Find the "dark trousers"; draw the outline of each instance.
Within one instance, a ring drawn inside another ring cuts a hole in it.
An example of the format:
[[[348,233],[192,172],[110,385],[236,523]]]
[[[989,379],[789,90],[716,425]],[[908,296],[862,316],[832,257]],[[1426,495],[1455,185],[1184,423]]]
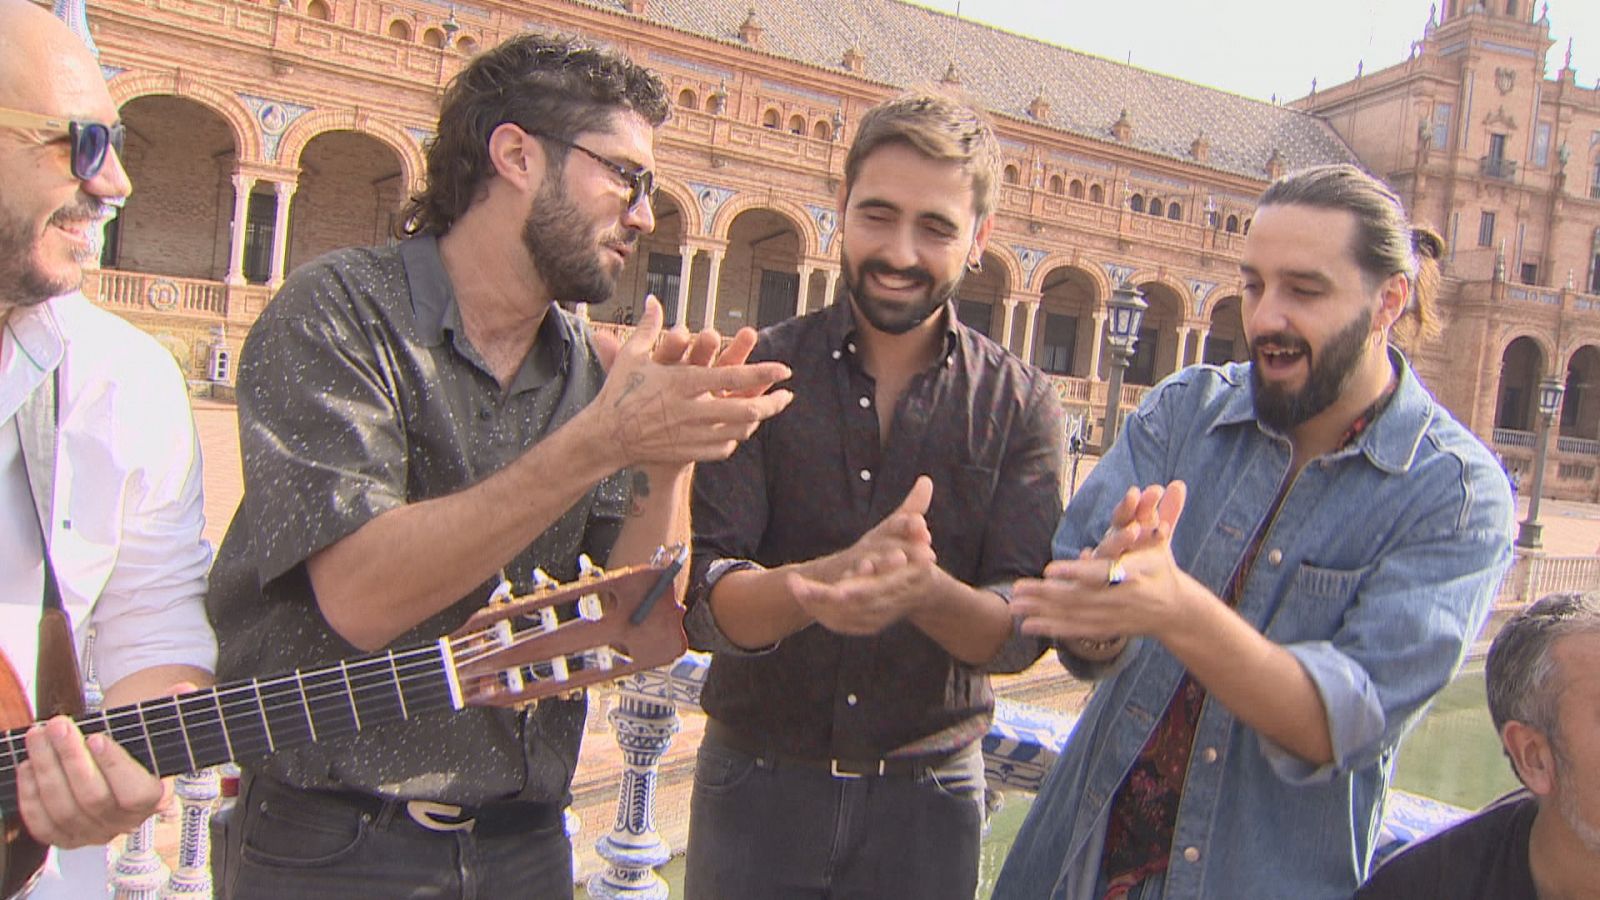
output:
[[[559,818],[526,831],[478,835],[469,830],[431,831],[413,821],[398,802],[377,810],[362,809],[323,794],[297,790],[265,778],[247,778],[237,803],[213,825],[213,871],[216,896],[224,900],[345,900],[352,898],[399,898],[468,900],[510,898],[569,900],[574,896],[571,845]]]
[[[700,745],[692,796],[685,893],[688,900],[765,900],[901,898],[971,900],[976,892],[984,784],[982,749],[975,743],[944,762],[913,774],[839,779],[824,769],[792,764],[734,749],[708,735]]]

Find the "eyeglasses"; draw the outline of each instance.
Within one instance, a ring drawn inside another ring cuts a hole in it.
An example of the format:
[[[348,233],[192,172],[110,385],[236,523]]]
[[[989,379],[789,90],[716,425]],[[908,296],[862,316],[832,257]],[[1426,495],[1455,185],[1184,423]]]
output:
[[[557,138],[547,134],[522,128],[527,133],[580,152],[585,154],[620,177],[629,189],[626,209],[632,210],[643,200],[652,199],[655,192],[654,173],[649,169],[622,165],[579,144]]]
[[[109,126],[96,122],[85,122],[6,108],[0,108],[0,127],[41,130],[68,137],[71,145],[71,170],[74,177],[82,181],[92,180],[101,170],[111,149],[121,153],[125,137],[125,125],[119,124]]]

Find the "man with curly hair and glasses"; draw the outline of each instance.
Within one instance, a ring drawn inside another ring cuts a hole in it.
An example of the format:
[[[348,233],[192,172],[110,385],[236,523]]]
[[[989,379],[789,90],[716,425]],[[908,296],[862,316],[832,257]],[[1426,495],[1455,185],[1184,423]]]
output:
[[[560,302],[605,302],[640,236],[652,230],[653,140],[669,108],[659,79],[621,56],[571,41],[526,34],[474,58],[446,91],[427,161],[427,186],[404,210],[405,239],[396,246],[338,251],[295,271],[257,323],[242,351],[238,389],[245,492],[221,551],[207,603],[221,643],[220,671],[229,679],[303,668],[383,648],[423,644],[459,626],[505,578],[518,594],[538,583],[537,569],[562,582],[577,577],[580,553],[611,566],[645,562],[660,545],[687,540],[687,489],[693,462],[724,457],[791,396],[768,388],[789,374],[782,364],[743,365],[755,337],[747,330],[722,350],[716,333],[663,332],[661,305],[649,300],[636,335],[619,349],[602,353],[584,322],[560,308]],[[248,758],[236,816],[220,828],[216,884],[226,897],[396,896],[571,897],[571,849],[561,821],[582,734],[586,703],[581,697],[546,699],[530,710],[469,709],[368,726],[354,736]]]

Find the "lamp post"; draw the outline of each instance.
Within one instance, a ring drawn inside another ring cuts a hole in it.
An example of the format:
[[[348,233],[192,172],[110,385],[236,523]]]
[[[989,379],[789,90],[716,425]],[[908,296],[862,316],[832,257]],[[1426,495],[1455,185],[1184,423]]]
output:
[[[1516,546],[1526,549],[1537,549],[1541,547],[1542,525],[1538,522],[1539,509],[1552,427],[1556,416],[1560,409],[1565,387],[1562,380],[1548,376],[1539,383],[1539,411],[1541,415],[1540,429],[1537,437],[1532,488],[1527,517],[1519,526]]]
[[[1107,341],[1112,353],[1112,367],[1100,448],[1102,456],[1108,451],[1116,436],[1120,409],[1120,398],[1124,374],[1138,339],[1139,327],[1148,305],[1138,290],[1128,283],[1124,282],[1113,290],[1108,303],[1110,318]]]

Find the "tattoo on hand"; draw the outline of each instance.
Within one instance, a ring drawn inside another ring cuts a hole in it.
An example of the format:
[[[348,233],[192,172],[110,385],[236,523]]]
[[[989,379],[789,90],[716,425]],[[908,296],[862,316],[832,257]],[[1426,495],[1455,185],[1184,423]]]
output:
[[[630,375],[628,381],[623,390],[614,403],[614,408],[620,408],[628,397],[645,382],[645,376],[641,373],[635,372]]]
[[[650,483],[649,476],[643,471],[635,470],[632,475],[632,485],[629,515],[635,517],[643,515],[644,511],[644,500],[650,496]]]

